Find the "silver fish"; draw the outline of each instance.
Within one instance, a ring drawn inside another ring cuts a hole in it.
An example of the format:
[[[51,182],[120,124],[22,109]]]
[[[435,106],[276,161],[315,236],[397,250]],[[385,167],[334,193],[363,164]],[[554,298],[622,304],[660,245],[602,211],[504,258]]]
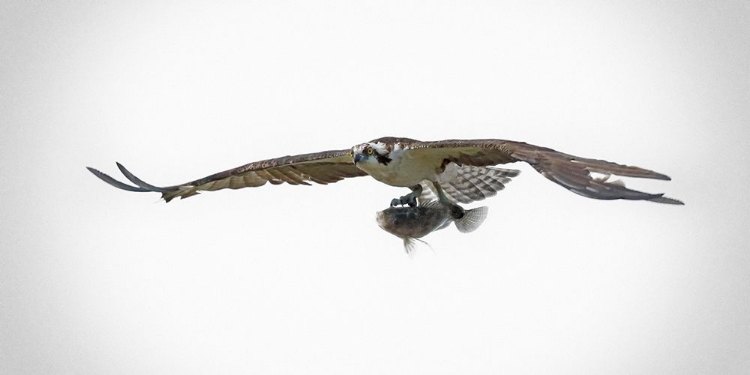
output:
[[[412,251],[417,241],[427,243],[419,239],[426,235],[449,226],[452,221],[461,233],[468,233],[477,229],[484,222],[489,208],[485,206],[467,210],[456,204],[443,204],[433,200],[414,207],[392,207],[376,213],[376,219],[379,226],[384,230],[402,239],[407,253]]]

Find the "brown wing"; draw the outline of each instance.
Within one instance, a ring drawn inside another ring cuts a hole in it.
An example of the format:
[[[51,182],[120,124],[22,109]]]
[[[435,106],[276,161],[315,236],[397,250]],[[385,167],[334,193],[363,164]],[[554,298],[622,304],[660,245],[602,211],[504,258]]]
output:
[[[136,186],[132,186],[121,182],[95,169],[87,167],[94,175],[113,186],[127,191],[148,192],[162,192],[162,198],[168,202],[176,197],[185,198],[197,194],[201,191],[213,191],[227,188],[232,189],[261,186],[269,182],[273,184],[288,183],[294,185],[309,185],[308,180],[320,184],[326,184],[339,181],[345,178],[363,176],[367,174],[354,165],[348,149],[281,157],[255,162],[208,176],[197,180],[177,185],[165,187],[158,187],[147,183],[135,176],[119,163],[116,164],[124,176]]]
[[[529,164],[545,177],[571,191],[590,198],[610,200],[614,199],[645,200],[662,203],[683,205],[681,201],[665,197],[661,194],[651,194],[629,189],[619,182],[608,182],[608,176],[613,175],[664,180],[671,180],[668,176],[649,170],[637,167],[618,164],[602,160],[583,158],[556,151],[552,149],[514,141],[487,139],[485,140],[450,140],[430,142],[413,141],[408,144],[410,157],[433,159],[436,164],[451,162],[461,165],[481,167],[522,161]],[[602,173],[603,178],[594,178],[590,172]]]

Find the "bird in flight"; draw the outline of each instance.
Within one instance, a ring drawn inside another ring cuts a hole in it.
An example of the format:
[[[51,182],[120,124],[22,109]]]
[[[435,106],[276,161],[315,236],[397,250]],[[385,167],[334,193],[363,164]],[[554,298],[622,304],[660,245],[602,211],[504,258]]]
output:
[[[605,200],[642,200],[660,203],[682,205],[681,201],[658,194],[652,194],[626,188],[621,181],[609,181],[610,175],[663,180],[671,180],[666,175],[638,167],[622,165],[602,160],[583,158],[526,143],[499,139],[423,141],[406,138],[383,137],[345,149],[288,156],[254,162],[192,181],[172,186],[160,187],[144,182],[118,163],[118,168],[134,186],[119,181],[93,168],[87,167],[98,178],[119,189],[137,192],[159,192],[167,203],[176,197],[187,198],[200,192],[261,186],[267,183],[276,184],[308,185],[312,182],[323,184],[333,183],[346,178],[370,175],[376,180],[392,186],[411,188],[410,193],[392,200],[390,206],[407,205],[414,207],[427,194],[433,193],[443,204],[469,203],[493,196],[521,171],[498,168],[494,165],[522,162],[527,163],[549,180],[573,192],[586,197]]]

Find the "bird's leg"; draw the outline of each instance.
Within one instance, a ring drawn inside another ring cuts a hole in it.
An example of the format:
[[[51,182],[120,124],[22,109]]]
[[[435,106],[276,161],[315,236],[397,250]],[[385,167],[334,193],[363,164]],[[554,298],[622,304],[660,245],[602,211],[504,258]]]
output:
[[[442,188],[438,182],[431,181],[434,187],[437,194],[438,200],[441,204],[446,205],[453,205],[453,204],[448,198],[445,194]]]
[[[438,197],[438,201],[449,208],[454,219],[459,219],[463,217],[466,211],[459,205],[449,200],[449,199],[445,194],[440,184],[436,182],[432,182]]]
[[[395,207],[395,206],[407,204],[411,207],[417,206],[417,198],[422,194],[422,188],[421,184],[413,186],[409,188],[413,191],[406,195],[399,198],[394,198],[391,202],[391,207]]]

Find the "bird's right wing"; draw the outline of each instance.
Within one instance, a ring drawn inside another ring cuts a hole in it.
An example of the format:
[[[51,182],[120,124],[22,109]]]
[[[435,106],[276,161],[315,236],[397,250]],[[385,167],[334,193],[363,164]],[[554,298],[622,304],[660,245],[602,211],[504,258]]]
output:
[[[115,187],[123,190],[141,192],[160,192],[164,200],[168,202],[177,197],[186,198],[197,194],[201,191],[213,191],[227,188],[232,189],[262,186],[268,182],[275,185],[285,183],[296,185],[310,185],[308,181],[320,184],[326,184],[339,181],[345,178],[364,176],[367,174],[356,167],[353,162],[349,149],[345,149],[282,157],[255,162],[221,172],[193,181],[173,186],[159,187],[147,183],[134,175],[118,162],[117,165],[124,176],[136,186],[125,184],[93,168],[87,167],[89,171],[105,182]]]

